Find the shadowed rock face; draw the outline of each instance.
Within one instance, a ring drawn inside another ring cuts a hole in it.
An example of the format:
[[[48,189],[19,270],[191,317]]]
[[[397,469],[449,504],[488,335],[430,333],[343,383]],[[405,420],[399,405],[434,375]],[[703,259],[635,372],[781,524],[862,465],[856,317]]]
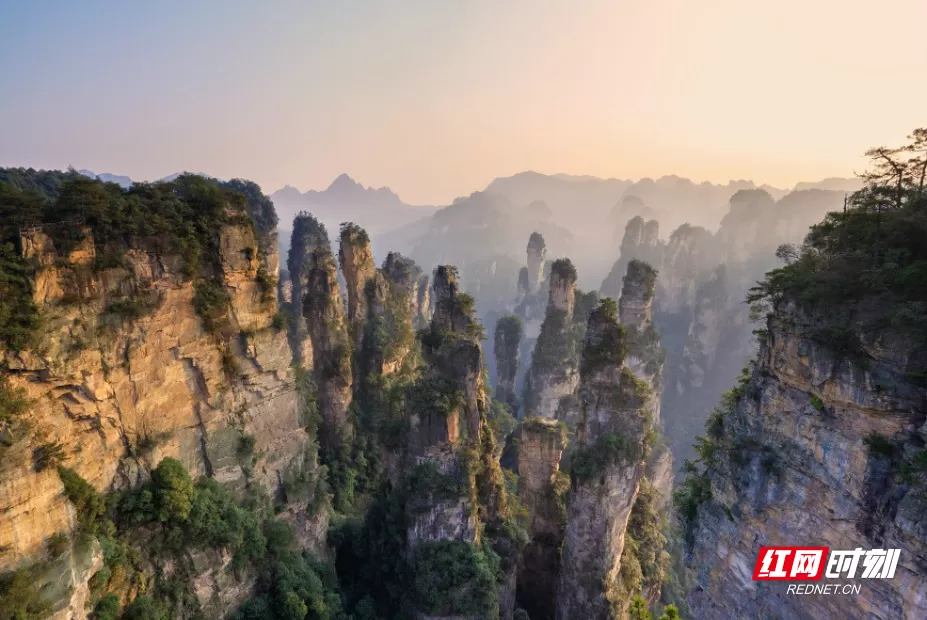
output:
[[[521,340],[523,331],[521,320],[515,316],[509,315],[502,318],[497,322],[494,337],[494,353],[496,360],[496,372],[497,376],[496,387],[497,398],[508,405],[510,410],[513,414],[517,413],[518,405],[515,390],[515,383],[519,365]]]
[[[319,410],[323,420],[323,432],[330,440],[337,436],[348,437],[353,433],[350,422],[349,410],[352,397],[351,345],[344,315],[344,304],[340,295],[336,267],[330,245],[320,243],[308,258],[306,291],[303,300],[302,309],[312,347],[314,361],[313,370],[318,390]]]
[[[714,258],[712,254],[712,234],[704,228],[687,225],[683,225],[672,233],[665,250],[657,294],[657,304],[659,313],[672,314],[678,313],[691,306],[700,277],[703,271],[714,267]]]
[[[290,314],[294,317],[295,328],[289,336],[295,363],[308,370],[312,370],[314,363],[314,355],[312,349],[312,342],[309,338],[303,311],[303,301],[306,294],[312,255],[319,247],[329,247],[329,239],[325,227],[311,215],[303,212],[294,219],[291,245],[287,260],[289,287],[281,280],[281,292],[288,292]]]
[[[869,363],[862,369],[834,352],[828,344],[808,338],[816,323],[788,299],[778,304],[768,322],[768,333],[761,344],[756,365],[746,379],[731,410],[723,415],[723,428],[716,438],[721,448],[704,475],[711,489],[711,498],[700,504],[689,534],[691,566],[697,571],[699,587],[688,599],[697,617],[711,620],[734,617],[803,618],[921,618],[927,616],[927,571],[923,570],[927,552],[927,499],[898,472],[900,456],[922,450],[926,413],[923,385],[906,370],[923,358],[923,351],[905,338],[886,337],[876,346],[863,340]],[[792,545],[796,544],[841,549],[901,548],[901,555],[894,579],[860,579],[861,594],[848,596],[813,595],[801,596],[770,595],[771,587],[749,579],[761,545]],[[881,451],[874,437],[886,440]]]
[[[534,231],[530,236],[527,248],[527,258],[528,292],[533,293],[538,290],[539,285],[543,280],[543,271],[546,255],[546,244],[542,235]]]
[[[301,304],[302,297],[305,295],[308,272],[310,266],[309,258],[316,249],[330,245],[329,238],[324,225],[307,213],[302,213],[294,219],[291,246],[287,261],[287,265],[292,283],[292,298],[294,302]]]
[[[524,266],[520,268],[518,277],[517,286],[516,306],[522,303],[529,294],[530,292],[529,275],[528,268]]]
[[[561,559],[562,563],[557,592],[556,618],[564,620],[571,618],[611,618],[613,606],[618,606],[620,615],[628,601],[617,598],[620,590],[619,565],[625,542],[625,531],[644,471],[645,439],[651,423],[647,410],[654,393],[624,365],[625,331],[618,323],[617,310],[613,302],[606,300],[591,314],[585,340],[581,368],[582,379],[578,389],[580,416],[572,457],[571,488],[567,498],[567,524]]]
[[[556,587],[560,566],[560,551],[566,525],[565,496],[568,486],[568,476],[559,473],[559,463],[566,444],[566,426],[556,421],[535,418],[523,422],[518,432],[519,499],[531,515],[530,535],[531,541],[524,551],[517,579],[518,601],[533,619],[548,620],[554,617]]]
[[[436,268],[433,275],[435,308],[430,329],[422,338],[422,373],[411,390],[409,400],[409,453],[405,475],[411,477],[413,486],[425,489],[419,496],[408,498],[407,510],[410,517],[406,534],[409,554],[413,561],[434,549],[437,543],[453,542],[461,553],[481,553],[479,544],[492,541],[494,524],[506,511],[506,501],[494,438],[489,426],[483,377],[480,332],[473,316],[472,297],[459,293],[455,267],[443,265]],[[498,596],[498,617],[510,620],[514,604],[515,558],[510,558],[509,564],[501,566],[505,576],[495,592],[473,592],[472,597]],[[471,618],[437,609],[413,609],[414,617],[424,619]],[[457,574],[459,588],[474,588],[467,578]]]

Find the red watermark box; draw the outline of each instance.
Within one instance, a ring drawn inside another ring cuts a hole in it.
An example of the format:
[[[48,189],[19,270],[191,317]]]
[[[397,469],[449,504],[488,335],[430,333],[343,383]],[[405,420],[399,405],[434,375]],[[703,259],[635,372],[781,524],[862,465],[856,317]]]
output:
[[[820,580],[823,575],[829,547],[760,547],[753,575],[753,580],[792,580],[799,581]]]

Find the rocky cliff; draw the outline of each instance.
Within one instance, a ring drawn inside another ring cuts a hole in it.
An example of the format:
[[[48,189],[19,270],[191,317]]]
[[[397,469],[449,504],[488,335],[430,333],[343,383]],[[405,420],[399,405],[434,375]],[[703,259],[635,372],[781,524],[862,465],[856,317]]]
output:
[[[67,536],[70,569],[53,578],[66,594],[53,601],[59,618],[79,617],[88,598],[87,579],[102,567],[101,547],[75,535],[79,516],[65,494],[56,465],[64,465],[100,492],[132,488],[149,480],[150,472],[164,458],[178,459],[193,475],[206,475],[234,489],[259,488],[279,501],[295,520],[302,507],[287,504],[287,484],[315,466],[310,437],[299,415],[297,390],[286,335],[276,319],[275,277],[278,267],[276,248],[261,244],[276,233],[256,226],[242,198],[182,177],[173,187],[177,197],[201,191],[213,212],[211,232],[202,239],[203,254],[197,256],[155,237],[117,238],[108,230],[101,240],[94,223],[66,233],[52,225],[22,229],[18,245],[27,264],[34,266],[30,276],[33,301],[44,322],[29,348],[2,351],[2,375],[8,394],[27,402],[19,419],[4,421],[4,447],[0,461],[0,571],[9,570],[42,556],[49,541]]]
[[[520,348],[523,331],[522,322],[517,316],[507,315],[497,321],[494,336],[494,351],[496,362],[496,398],[507,405],[512,414],[518,413],[518,403],[516,393],[516,378],[519,369],[520,355]]]
[[[527,282],[526,293],[532,294],[538,291],[539,286],[543,280],[543,271],[546,255],[546,245],[543,236],[537,232],[533,232],[530,237],[527,248]]]
[[[663,400],[666,434],[679,457],[691,457],[691,443],[720,394],[755,351],[747,307],[741,302],[754,282],[774,265],[774,253],[780,244],[798,242],[811,222],[826,211],[840,206],[844,195],[836,192],[810,191],[791,192],[777,201],[764,189],[745,189],[733,193],[717,233],[687,224],[678,227],[665,242],[659,240],[657,224],[635,216],[626,225],[619,258],[601,287],[601,294],[617,298],[628,263],[634,258],[649,263],[658,271],[652,313],[667,351]]]
[[[645,221],[641,216],[635,216],[627,220],[620,244],[620,256],[613,266],[600,288],[602,296],[616,299],[620,296],[623,279],[630,261],[636,259],[660,268],[663,262],[664,244],[659,238],[659,223],[655,220]]]
[[[403,256],[397,252],[389,252],[384,262],[383,269],[387,277],[409,296],[410,315],[414,328],[419,329],[426,327],[430,324],[432,313],[432,306],[431,289],[428,275],[412,260]]]
[[[314,220],[312,228],[317,231],[317,243],[310,254],[305,257],[306,265],[299,268],[307,275],[302,300],[302,315],[305,321],[313,355],[312,368],[322,422],[323,445],[336,442],[335,437],[340,437],[338,441],[349,442],[353,432],[353,426],[350,416],[353,380],[351,362],[352,345],[347,322],[344,315],[344,303],[339,290],[338,274],[330,244],[324,226]],[[361,302],[356,300],[356,309]]]
[[[548,307],[532,355],[530,368],[525,380],[524,405],[526,417],[556,418],[561,399],[568,397],[573,393],[579,380],[573,328],[573,317],[576,289],[576,271],[569,259],[558,259],[551,269]]]
[[[367,309],[367,286],[377,273],[371,249],[369,237],[364,229],[353,223],[345,223],[340,228],[339,263],[346,287],[347,301],[347,320],[356,351],[361,349],[364,333],[364,324],[368,316]]]
[[[927,612],[927,575],[923,568],[927,553],[927,528],[924,497],[900,474],[904,461],[922,449],[925,408],[924,388],[910,368],[919,365],[922,353],[912,342],[894,338],[865,346],[865,365],[856,364],[831,344],[813,337],[820,324],[793,302],[782,301],[770,317],[755,365],[710,421],[701,449],[706,467],[690,476],[682,506],[688,521],[692,565],[697,567],[700,586],[689,599],[698,618],[754,617],[789,618],[847,617],[922,618]],[[852,596],[788,595],[778,582],[758,582],[750,580],[760,545],[819,545],[837,549],[901,548],[901,557],[894,580],[863,580],[861,594]]]
[[[927,276],[922,231],[927,229],[927,198],[921,184],[905,184],[905,177],[922,178],[923,162],[906,158],[914,146],[897,151],[873,150],[875,172],[867,176],[867,186],[811,230],[801,247],[785,247],[776,253],[786,264],[768,272],[749,292],[753,312],[765,318],[765,328],[757,330],[759,353],[708,419],[705,435],[697,440],[698,461],[686,464],[687,478],[674,498],[686,536],[689,563],[697,570],[698,586],[688,596],[695,615],[706,618],[745,617],[792,618],[850,617],[914,619],[927,615],[927,503],[924,492],[927,482],[927,400],[923,378],[927,363],[925,315],[911,309],[922,307]],[[818,586],[858,586],[859,593],[833,595],[789,592],[787,582],[752,580],[760,546],[827,546],[831,554],[821,559],[825,573]],[[865,559],[836,569],[839,577],[829,577],[836,550],[900,549],[899,561],[893,577],[864,575]],[[919,143],[927,134],[917,129],[912,139]]]
[[[290,248],[287,260],[287,277],[281,280],[283,299],[286,303],[294,328],[290,330],[295,363],[305,369],[312,370],[314,363],[314,356],[303,311],[303,301],[308,291],[308,281],[311,257],[317,248],[329,244],[327,230],[310,214],[302,212],[294,220]]]
[[[643,462],[649,448],[651,425],[648,401],[654,397],[652,390],[625,365],[625,330],[619,325],[617,306],[607,298],[591,313],[583,349],[581,368],[582,377],[578,390],[580,416],[576,432],[576,444],[571,447],[570,462],[571,485],[566,500],[566,526],[556,598],[556,618],[609,618],[622,615],[637,585],[626,584],[620,572],[627,525],[644,473]]]
[[[518,498],[530,514],[529,536],[530,541],[524,551],[517,577],[518,594],[517,599],[521,607],[526,610],[531,618],[545,620],[553,618],[556,607],[556,588],[560,570],[560,557],[567,517],[565,495],[569,487],[569,477],[560,471],[561,456],[567,444],[567,431],[565,423],[541,418],[532,418],[522,423],[518,430]]]
[[[499,463],[501,452],[490,429],[479,340],[481,332],[473,317],[472,298],[459,291],[454,267],[440,266],[433,272],[435,308],[431,326],[422,339],[424,368],[413,386],[409,402],[409,461],[404,475],[418,491],[408,497],[407,551],[419,580],[435,579],[442,584],[440,593],[419,590],[412,606],[417,618],[512,618],[515,600],[515,563],[522,544],[512,517]],[[476,568],[493,557],[499,563],[490,577]],[[459,562],[455,569],[447,562]]]

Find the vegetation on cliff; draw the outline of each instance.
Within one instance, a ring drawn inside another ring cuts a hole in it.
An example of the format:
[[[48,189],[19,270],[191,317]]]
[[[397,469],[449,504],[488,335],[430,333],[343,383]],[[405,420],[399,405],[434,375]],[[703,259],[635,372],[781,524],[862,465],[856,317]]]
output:
[[[332,619],[341,617],[341,605],[331,571],[309,553],[297,551],[292,526],[274,517],[267,500],[253,493],[238,501],[217,481],[204,477],[193,483],[180,461],[165,458],[152,473],[152,483],[130,490],[102,495],[73,471],[62,467],[58,469],[68,497],[75,505],[82,535],[97,537],[103,549],[105,567],[91,579],[95,618],[117,618],[121,597],[137,590],[132,584],[144,584],[140,592],[125,608],[120,618],[196,617],[201,609],[190,583],[191,554],[207,551],[223,551],[232,555],[232,566],[239,576],[257,575],[256,596],[241,608],[235,617],[241,620],[261,619],[294,620],[308,617]],[[162,569],[168,562],[176,567],[170,575]]]
[[[42,320],[32,299],[31,282],[38,265],[21,257],[20,231],[38,229],[51,237],[63,268],[68,269],[67,256],[83,239],[87,231],[93,238],[96,256],[92,269],[123,267],[126,250],[141,247],[148,251],[179,255],[183,261],[182,270],[188,278],[209,287],[221,272],[217,227],[226,224],[244,226],[255,231],[259,250],[266,250],[270,241],[268,235],[277,222],[272,204],[255,184],[240,179],[224,183],[194,175],[181,175],[171,182],[139,183],[126,190],[113,183],[105,183],[71,172],[38,171],[18,169],[0,169],[0,258],[0,346],[14,350],[28,347]],[[209,328],[226,309],[214,295],[203,296],[197,306]],[[108,307],[126,319],[136,317],[141,306],[135,298],[114,298]],[[265,270],[261,279],[271,291],[275,284]]]
[[[518,404],[515,392],[515,382],[518,371],[519,359],[519,351],[524,330],[521,319],[514,315],[505,315],[497,321],[494,334],[494,355],[496,360],[497,392],[499,399],[506,404],[511,412],[517,412]]]
[[[910,137],[908,143],[898,148],[876,148],[867,152],[873,169],[865,175],[866,185],[850,197],[843,212],[830,212],[822,222],[813,226],[801,247],[782,246],[776,253],[788,263],[770,272],[752,291],[748,301],[773,306],[786,299],[793,300],[819,324],[810,336],[858,360],[865,357],[859,335],[898,331],[921,344],[927,342],[927,188],[927,129],[917,129]]]

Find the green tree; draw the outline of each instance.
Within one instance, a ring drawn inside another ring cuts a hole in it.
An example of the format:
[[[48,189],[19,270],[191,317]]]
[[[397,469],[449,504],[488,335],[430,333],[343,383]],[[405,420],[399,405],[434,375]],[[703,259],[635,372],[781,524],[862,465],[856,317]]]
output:
[[[194,487],[191,478],[181,462],[172,458],[164,458],[152,473],[152,479],[157,509],[157,517],[159,521],[186,521],[190,513],[195,495]]]
[[[628,611],[628,616],[629,620],[652,620],[652,616],[648,609],[646,601],[639,594],[633,598]]]
[[[90,617],[93,620],[116,620],[118,616],[119,606],[119,599],[114,593],[108,593],[97,602]]]
[[[146,595],[140,595],[126,608],[121,620],[172,620],[172,616],[162,603],[151,597]]]
[[[659,618],[659,620],[680,620],[681,617],[676,606],[674,605],[669,605],[665,607],[663,612]]]
[[[37,584],[37,580],[39,576],[39,566],[35,566],[0,575],[0,620],[43,620],[51,610],[49,604],[42,599]]]

